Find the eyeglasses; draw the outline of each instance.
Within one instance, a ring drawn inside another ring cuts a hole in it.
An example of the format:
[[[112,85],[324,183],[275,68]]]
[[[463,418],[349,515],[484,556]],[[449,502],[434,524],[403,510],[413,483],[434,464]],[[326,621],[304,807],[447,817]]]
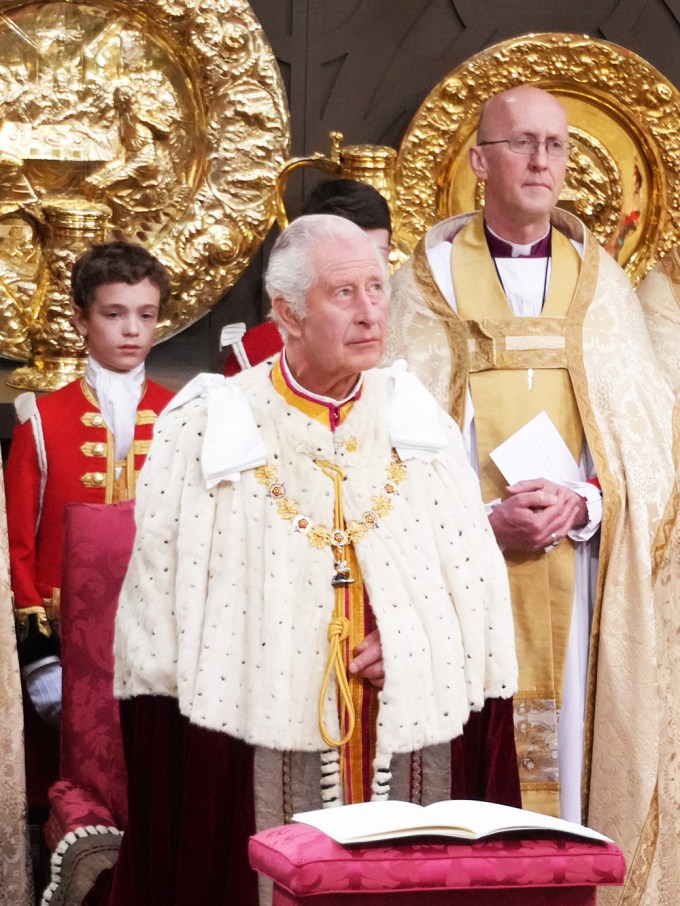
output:
[[[502,140],[478,142],[480,146],[487,145],[507,144],[511,152],[523,155],[535,155],[538,151],[539,147],[543,146],[549,156],[558,158],[563,157],[568,157],[573,146],[571,142],[565,140],[555,139],[547,139],[543,141],[534,138],[522,137]]]

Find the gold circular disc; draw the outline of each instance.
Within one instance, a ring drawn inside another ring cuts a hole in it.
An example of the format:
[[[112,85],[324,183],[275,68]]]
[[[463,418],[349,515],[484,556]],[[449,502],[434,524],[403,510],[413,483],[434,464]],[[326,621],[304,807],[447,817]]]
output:
[[[0,355],[25,359],[29,331],[36,331],[34,301],[41,271],[39,229],[14,212],[27,207],[39,216],[51,196],[81,198],[111,207],[114,233],[143,244],[165,264],[173,277],[173,291],[159,327],[159,340],[186,328],[209,310],[240,275],[263,240],[275,216],[275,180],[290,151],[290,127],[285,93],[276,60],[248,3],[239,0],[86,0],[82,2],[0,0],[0,255]]]
[[[581,217],[636,284],[659,257],[680,240],[680,212],[677,205],[680,186],[680,92],[645,60],[621,47],[581,35],[546,33],[514,38],[484,50],[453,71],[432,90],[415,115],[400,146],[396,168],[397,240],[412,250],[422,235],[439,219],[481,207],[483,196],[468,162],[468,149],[473,145],[481,107],[488,98],[512,86],[530,83],[554,93],[567,109],[573,148],[559,205]]]

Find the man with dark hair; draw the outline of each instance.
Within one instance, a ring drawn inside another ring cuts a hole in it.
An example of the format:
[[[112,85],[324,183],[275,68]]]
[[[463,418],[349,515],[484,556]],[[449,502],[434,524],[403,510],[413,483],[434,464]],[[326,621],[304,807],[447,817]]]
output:
[[[302,215],[321,214],[331,214],[342,217],[355,223],[375,242],[387,262],[389,254],[392,228],[389,207],[383,195],[371,185],[359,181],[344,179],[326,179],[317,184],[308,197],[302,211]],[[238,337],[230,336],[230,342],[235,348],[226,359],[224,370],[225,376],[232,376],[247,367],[251,367],[281,351],[283,343],[279,330],[273,320],[268,319]]]
[[[392,228],[390,211],[386,200],[382,194],[369,184],[350,179],[341,178],[323,180],[312,190],[303,207],[301,215],[320,214],[334,214],[345,218],[357,224],[368,236],[374,240],[387,260],[389,252]]]
[[[6,473],[7,508],[12,588],[14,596],[22,677],[33,708],[27,708],[27,780],[30,806],[46,806],[46,789],[55,778],[58,764],[58,729],[61,710],[61,672],[58,627],[61,574],[63,518],[65,505],[73,502],[112,503],[134,497],[136,479],[151,442],[153,423],[173,394],[145,378],[144,361],[154,341],[160,308],[170,293],[170,278],[161,263],[141,246],[119,241],[94,246],[78,259],[72,273],[75,325],[89,347],[85,376],[38,400],[29,392],[16,399],[18,423],[14,431]]]

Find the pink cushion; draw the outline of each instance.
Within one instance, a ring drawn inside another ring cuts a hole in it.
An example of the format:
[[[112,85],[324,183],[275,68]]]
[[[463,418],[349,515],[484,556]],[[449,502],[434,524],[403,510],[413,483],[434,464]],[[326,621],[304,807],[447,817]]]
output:
[[[64,534],[64,562],[62,584],[61,623],[63,677],[63,704],[61,734],[61,779],[89,790],[109,809],[117,827],[123,827],[127,817],[126,775],[119,718],[118,705],[113,696],[113,639],[115,614],[134,539],[134,502],[112,505],[76,503],[66,507]]]
[[[568,892],[563,889],[623,884],[625,863],[620,849],[612,844],[590,843],[572,839],[498,839],[472,843],[456,842],[422,842],[387,846],[343,847],[318,830],[301,824],[290,824],[258,833],[250,839],[249,854],[252,867],[273,880],[283,890],[301,897],[335,893],[417,891],[562,887],[561,897]]]

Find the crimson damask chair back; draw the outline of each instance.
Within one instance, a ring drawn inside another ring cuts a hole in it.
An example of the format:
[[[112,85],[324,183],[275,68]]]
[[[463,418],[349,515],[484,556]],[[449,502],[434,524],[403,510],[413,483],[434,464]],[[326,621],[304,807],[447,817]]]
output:
[[[113,695],[113,643],[115,612],[134,541],[134,502],[112,505],[77,503],[66,507],[61,605],[63,688],[60,779],[50,788],[50,816],[44,831],[52,854],[51,882],[43,896],[43,903],[78,905],[102,870],[114,864],[127,815],[126,779],[118,707]]]

